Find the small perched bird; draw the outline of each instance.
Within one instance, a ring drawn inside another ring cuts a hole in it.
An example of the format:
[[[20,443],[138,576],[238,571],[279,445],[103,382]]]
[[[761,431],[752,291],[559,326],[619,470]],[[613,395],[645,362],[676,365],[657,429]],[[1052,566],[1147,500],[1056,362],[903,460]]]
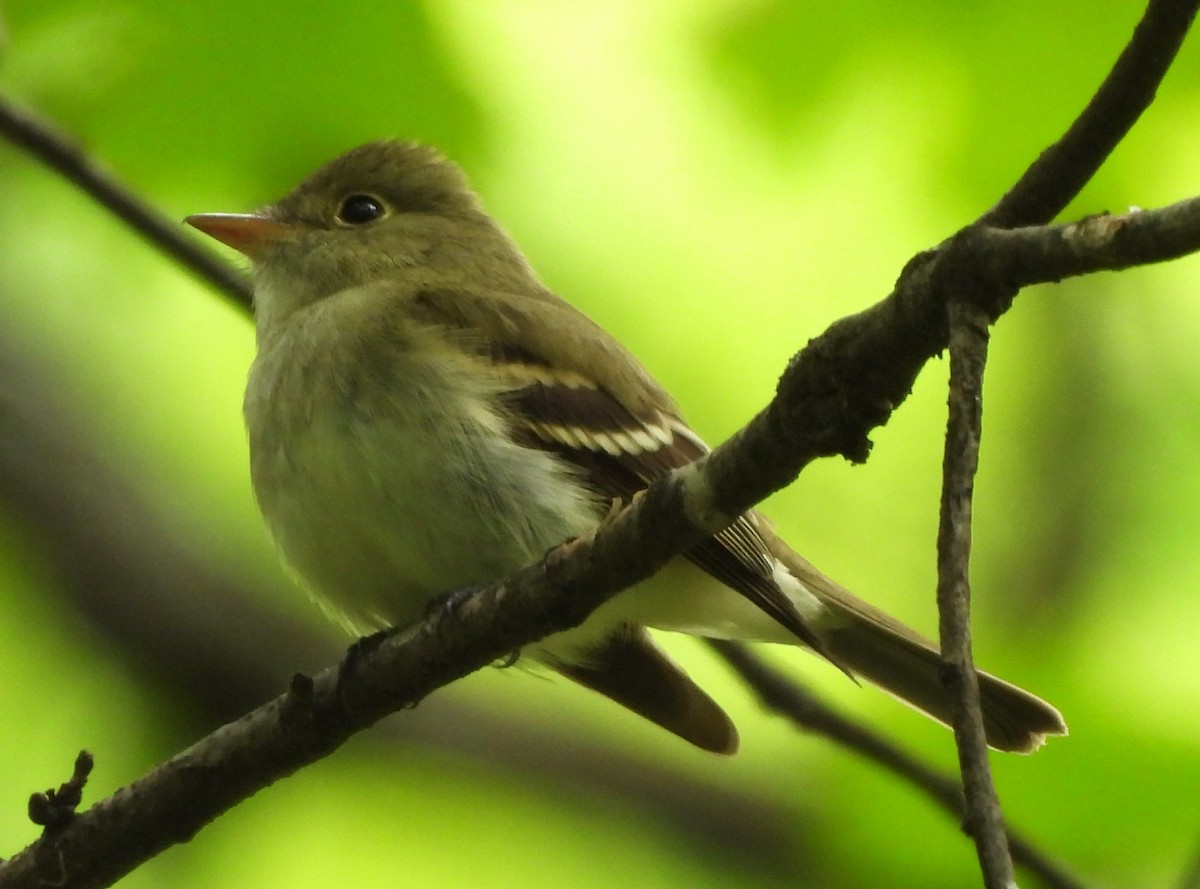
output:
[[[396,140],[362,145],[319,169],[279,202],[253,214],[201,214],[188,223],[247,256],[252,262],[258,352],[250,373],[244,404],[256,500],[282,557],[329,612],[358,632],[420,622],[430,601],[449,591],[500,579],[599,523],[614,499],[626,500],[656,477],[707,452],[668,394],[615,339],[543,285],[518,249],[482,207],[459,168],[428,147]],[[664,572],[610,599],[578,628],[548,637],[522,654],[607,696],[705,750],[733,753],[737,731],[723,710],[654,644],[646,626],[703,636],[806,645],[945,724],[950,716],[935,646],[822,575],[778,538],[760,513],[748,512],[727,529],[680,556]],[[1036,696],[988,674],[980,676],[987,741],[995,748],[1028,753],[1066,729],[1058,710]]]

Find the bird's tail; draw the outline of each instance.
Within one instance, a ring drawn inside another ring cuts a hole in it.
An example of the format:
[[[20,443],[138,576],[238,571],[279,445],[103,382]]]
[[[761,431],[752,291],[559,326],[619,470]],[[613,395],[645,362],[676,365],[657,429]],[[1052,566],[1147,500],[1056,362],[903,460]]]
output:
[[[950,724],[950,704],[940,678],[940,658],[937,646],[886,613],[861,600],[824,575],[788,547],[764,522],[759,529],[777,558],[823,603],[830,614],[827,624],[817,630],[830,656],[840,665],[938,721]],[[981,670],[979,677],[982,710],[987,741],[994,749],[1029,754],[1040,747],[1048,735],[1065,735],[1068,731],[1060,712],[1045,700]]]
[[[727,714],[651,640],[643,627],[624,625],[588,650],[579,662],[552,659],[550,664],[562,674],[604,695],[704,750],[729,755],[736,751],[738,744],[737,731]]]

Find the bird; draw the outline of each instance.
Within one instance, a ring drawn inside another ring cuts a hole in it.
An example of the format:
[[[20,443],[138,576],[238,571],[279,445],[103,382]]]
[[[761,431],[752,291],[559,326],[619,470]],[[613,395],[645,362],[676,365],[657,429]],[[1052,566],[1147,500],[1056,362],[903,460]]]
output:
[[[202,213],[184,221],[249,258],[257,340],[243,405],[255,499],[283,561],[330,616],[356,634],[415,624],[447,592],[501,580],[562,542],[592,530],[616,502],[626,502],[661,475],[697,460],[710,450],[663,387],[615,338],[544,285],[515,243],[486,211],[461,168],[424,143],[389,139],[363,144],[323,165],[278,201],[252,213]],[[724,709],[661,649],[647,628],[711,638],[791,644],[808,649],[946,725],[951,705],[941,682],[937,646],[824,575],[786,544],[760,512],[752,509],[645,581],[609,599],[576,628],[549,636],[521,651],[522,658],[606,696],[703,750],[731,755],[738,747],[738,731]],[[978,673],[987,742],[995,749],[1028,754],[1067,729],[1059,710],[1037,696],[986,672]]]

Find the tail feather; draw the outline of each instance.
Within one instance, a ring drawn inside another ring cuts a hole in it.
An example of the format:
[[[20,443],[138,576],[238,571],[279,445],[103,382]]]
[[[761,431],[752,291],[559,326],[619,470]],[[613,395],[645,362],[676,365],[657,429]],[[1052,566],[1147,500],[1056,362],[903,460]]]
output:
[[[762,531],[778,559],[825,605],[831,616],[821,634],[830,653],[843,666],[941,723],[951,724],[951,705],[940,678],[940,653],[933,643],[869,603],[859,599],[821,573],[782,542],[771,529],[763,527]],[[1068,729],[1059,711],[1044,700],[991,674],[979,672],[981,704],[987,741],[995,749],[1026,754],[1038,749],[1049,735],[1065,735]]]
[[[724,754],[733,754],[739,745],[737,731],[727,714],[674,663],[650,638],[643,628],[627,625],[588,652],[582,663],[555,662],[554,668],[567,677],[604,695],[704,750]]]
[[[950,704],[940,678],[940,656],[931,645],[919,644],[905,637],[889,633],[878,625],[851,615],[846,624],[831,630],[825,638],[831,653],[854,673],[875,684],[936,720],[948,725],[951,719]],[[1033,694],[981,670],[978,675],[985,732],[989,745],[999,750],[1030,754],[1044,743],[1046,736],[1065,734],[1067,730],[1059,711]]]

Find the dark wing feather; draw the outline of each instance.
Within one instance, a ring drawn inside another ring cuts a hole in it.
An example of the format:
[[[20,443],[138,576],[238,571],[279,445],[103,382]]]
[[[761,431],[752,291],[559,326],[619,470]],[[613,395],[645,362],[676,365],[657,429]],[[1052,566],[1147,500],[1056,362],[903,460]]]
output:
[[[588,482],[599,494],[626,502],[658,476],[696,460],[709,450],[678,417],[660,410],[636,415],[588,379],[533,363],[531,358],[510,349],[495,357],[513,378],[514,387],[507,396],[517,435],[528,444],[554,451],[584,470]],[[720,581],[740,593],[821,654],[826,648],[805,624],[792,603],[772,578],[774,560],[750,516],[743,515],[727,528],[684,553],[685,557]]]

